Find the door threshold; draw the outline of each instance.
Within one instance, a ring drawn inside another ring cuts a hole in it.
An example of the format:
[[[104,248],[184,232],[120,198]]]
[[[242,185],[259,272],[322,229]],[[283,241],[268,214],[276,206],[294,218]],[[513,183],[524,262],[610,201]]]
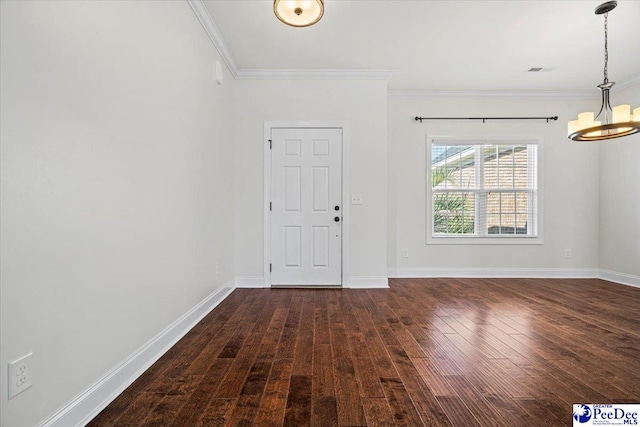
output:
[[[271,285],[271,288],[278,289],[341,289],[343,285]]]

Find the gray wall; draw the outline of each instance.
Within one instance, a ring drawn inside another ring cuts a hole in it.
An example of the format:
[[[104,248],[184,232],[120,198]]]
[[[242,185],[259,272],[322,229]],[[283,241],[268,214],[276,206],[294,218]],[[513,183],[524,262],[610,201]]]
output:
[[[391,273],[424,275],[427,270],[491,269],[497,271],[511,268],[520,269],[598,269],[598,146],[593,144],[578,144],[566,139],[566,121],[579,111],[583,111],[593,102],[580,100],[493,98],[477,99],[467,98],[390,98],[388,108],[389,150],[389,233],[388,260]],[[511,135],[537,135],[542,137],[539,174],[542,181],[540,199],[542,244],[462,244],[425,244],[426,228],[426,135],[473,137]],[[421,124],[413,120],[416,115],[436,117],[519,116],[541,116],[558,115],[560,120],[548,124],[544,121],[461,121],[426,121]],[[564,249],[572,249],[572,259],[564,259]],[[405,248],[409,250],[409,258],[403,258],[401,251]]]
[[[351,280],[386,279],[387,216],[387,184],[386,169],[387,155],[386,132],[386,112],[387,100],[386,81],[375,80],[367,81],[355,80],[280,81],[241,80],[236,83],[235,143],[236,147],[236,274],[242,278],[263,278],[263,161],[264,121],[349,121],[347,176],[350,192],[363,194],[364,205],[349,205],[349,238],[348,242],[349,260],[348,272]]]
[[[1,153],[2,157],[1,220],[1,426],[33,426],[69,401],[218,288],[232,280],[234,236],[232,98],[233,79],[227,74],[224,86],[216,85],[214,72],[217,53],[186,1],[132,2],[57,1],[1,2]],[[7,363],[33,350],[34,387],[7,401]],[[221,263],[221,275],[215,275],[215,262]]]
[[[640,133],[630,136],[599,143],[600,157],[600,268],[607,271],[627,275],[635,276],[634,282],[640,284]],[[640,86],[611,94],[614,106],[628,102],[634,108],[640,107]]]

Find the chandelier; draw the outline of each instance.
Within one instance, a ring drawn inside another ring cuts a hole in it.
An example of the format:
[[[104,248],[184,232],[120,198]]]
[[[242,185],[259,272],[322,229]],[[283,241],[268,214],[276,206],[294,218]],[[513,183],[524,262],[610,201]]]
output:
[[[323,0],[274,0],[274,13],[279,20],[288,25],[295,27],[305,27],[310,26],[316,23],[322,18],[324,11],[324,5]]]
[[[605,48],[604,53],[604,82],[597,86],[601,92],[602,104],[599,112],[596,116],[593,112],[584,112],[579,114],[577,120],[568,122],[568,137],[575,141],[599,141],[631,135],[640,132],[640,108],[631,111],[631,105],[620,105],[612,108],[610,104],[610,90],[615,83],[608,80],[608,13],[617,6],[617,1],[608,1],[595,8],[595,15],[604,15]]]

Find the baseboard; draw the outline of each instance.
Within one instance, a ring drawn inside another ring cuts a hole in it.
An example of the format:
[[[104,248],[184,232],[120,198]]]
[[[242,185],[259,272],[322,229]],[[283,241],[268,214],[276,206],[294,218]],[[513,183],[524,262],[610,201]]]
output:
[[[346,284],[344,284],[343,288],[388,288],[388,279],[384,276],[380,277],[376,276],[361,276],[359,277],[352,277],[348,278]],[[236,277],[235,282],[235,288],[267,288],[269,287],[262,276],[248,276],[244,277]]]
[[[362,289],[373,288],[388,288],[388,278],[384,276],[353,276],[348,279],[345,288],[358,288]]]
[[[640,288],[640,276],[638,276],[601,269],[599,272],[599,278],[605,280],[617,283],[634,287]]]
[[[412,268],[400,268],[398,269],[390,269],[388,273],[390,278],[433,278],[437,277],[454,278],[599,278],[599,270],[595,269],[535,268],[448,268],[438,269]]]
[[[235,277],[235,288],[263,288],[268,287],[265,282],[264,277],[260,276],[248,276],[244,277]]]
[[[215,291],[122,362],[48,418],[40,423],[38,427],[57,427],[84,426],[101,411],[168,350],[198,323],[203,318],[218,305],[234,290],[230,284]]]

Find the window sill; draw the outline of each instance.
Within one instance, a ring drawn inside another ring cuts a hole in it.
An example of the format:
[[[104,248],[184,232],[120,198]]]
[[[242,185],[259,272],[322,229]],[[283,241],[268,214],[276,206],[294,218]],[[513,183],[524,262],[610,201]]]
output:
[[[541,236],[533,237],[454,237],[456,236],[438,237],[428,236],[426,243],[428,245],[541,245],[544,243]]]

